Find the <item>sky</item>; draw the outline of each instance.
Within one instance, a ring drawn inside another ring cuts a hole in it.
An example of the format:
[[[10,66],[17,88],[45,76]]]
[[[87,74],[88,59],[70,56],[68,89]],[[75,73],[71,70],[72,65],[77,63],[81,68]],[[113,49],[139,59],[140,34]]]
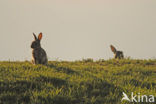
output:
[[[38,35],[41,31],[43,33],[43,37],[41,43],[42,48],[46,50],[47,54],[49,60],[65,60],[69,61],[74,60],[80,60],[85,58],[102,59],[110,59],[114,57],[114,56],[109,47],[112,43],[118,50],[123,50],[125,57],[130,57],[136,59],[156,59],[156,0],[0,0],[0,54],[0,60],[3,61],[11,60],[12,61],[18,61],[31,60],[31,53],[32,49],[30,47],[31,43],[34,39],[32,34],[33,32]]]

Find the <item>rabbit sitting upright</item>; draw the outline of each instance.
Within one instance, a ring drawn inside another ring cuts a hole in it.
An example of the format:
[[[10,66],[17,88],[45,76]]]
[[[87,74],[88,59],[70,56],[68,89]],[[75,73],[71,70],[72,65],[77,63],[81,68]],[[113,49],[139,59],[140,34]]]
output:
[[[115,56],[115,59],[119,58],[117,59],[123,59],[124,57],[123,52],[121,51],[116,50],[116,48],[112,45],[110,45],[111,49]]]
[[[31,45],[32,51],[32,63],[35,64],[41,64],[46,65],[48,62],[47,55],[44,49],[42,47],[41,49],[41,45],[40,42],[42,38],[42,34],[41,32],[38,36],[38,39],[34,33],[33,32],[34,38],[36,40],[33,41]]]

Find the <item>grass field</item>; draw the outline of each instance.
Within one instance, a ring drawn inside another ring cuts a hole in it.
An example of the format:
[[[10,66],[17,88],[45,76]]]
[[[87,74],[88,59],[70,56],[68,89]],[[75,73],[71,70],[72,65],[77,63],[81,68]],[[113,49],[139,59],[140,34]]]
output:
[[[53,61],[49,62],[48,66],[37,65],[33,65],[28,62],[0,62],[0,104],[133,104],[126,101],[121,102],[122,96],[123,98],[122,92],[125,92],[129,97],[132,91],[136,96],[139,92],[141,96],[142,95],[153,95],[156,103],[156,60],[134,60],[130,59],[116,60],[104,60],[94,61],[91,59],[83,59],[85,60],[72,62],[64,61]],[[153,103],[145,103],[148,104],[155,104]]]

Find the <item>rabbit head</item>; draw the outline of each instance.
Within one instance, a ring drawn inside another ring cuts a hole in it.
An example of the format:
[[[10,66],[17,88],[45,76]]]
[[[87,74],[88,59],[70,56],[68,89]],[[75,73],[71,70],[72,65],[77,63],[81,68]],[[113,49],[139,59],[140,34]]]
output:
[[[40,42],[42,38],[42,34],[41,32],[38,36],[38,39],[34,33],[33,32],[34,40],[31,45],[31,48],[35,49],[36,48],[40,48],[41,47]]]

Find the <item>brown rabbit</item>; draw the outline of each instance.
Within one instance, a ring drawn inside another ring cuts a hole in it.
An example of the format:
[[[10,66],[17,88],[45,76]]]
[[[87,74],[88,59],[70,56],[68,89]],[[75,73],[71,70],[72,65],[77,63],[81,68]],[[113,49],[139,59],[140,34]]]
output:
[[[119,58],[117,59],[123,59],[124,57],[123,52],[121,51],[116,50],[116,48],[112,45],[110,45],[110,47],[115,56],[115,59]]]
[[[41,64],[46,65],[48,62],[47,55],[44,49],[42,47],[41,49],[41,45],[40,42],[42,38],[42,34],[41,32],[38,36],[38,39],[34,33],[33,32],[34,38],[35,40],[32,42],[31,47],[33,49],[32,52],[32,63],[35,64]]]

